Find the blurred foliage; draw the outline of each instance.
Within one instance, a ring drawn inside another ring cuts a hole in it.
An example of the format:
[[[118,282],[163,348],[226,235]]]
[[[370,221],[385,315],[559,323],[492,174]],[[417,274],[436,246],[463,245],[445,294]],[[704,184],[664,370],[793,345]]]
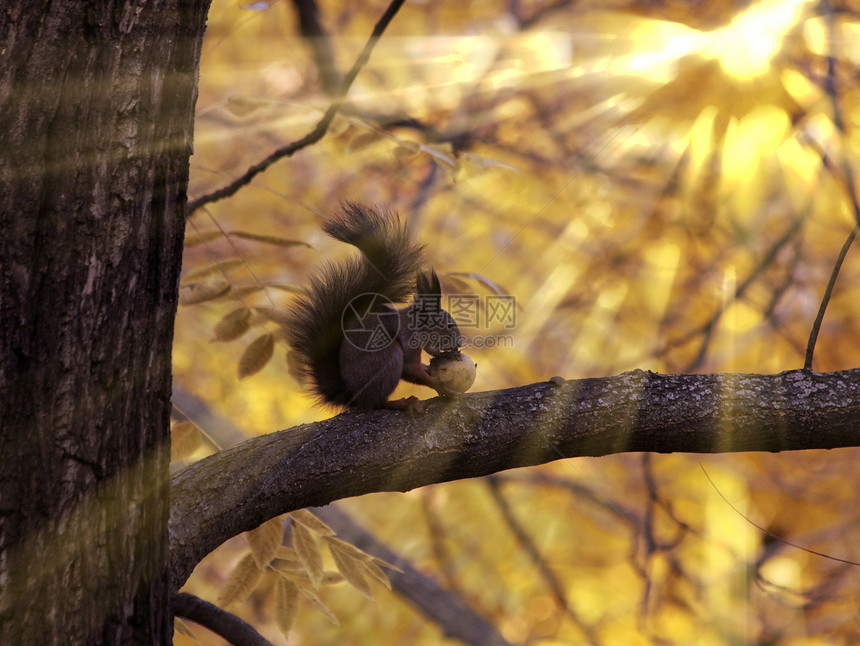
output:
[[[839,250],[854,225],[860,144],[860,3],[799,0],[678,2],[479,1],[406,3],[379,42],[325,138],[260,174],[234,197],[207,205],[189,220],[183,278],[185,303],[176,324],[175,382],[251,436],[326,417],[289,374],[276,315],[319,262],[346,252],[319,232],[320,217],[347,199],[388,205],[405,215],[428,246],[428,256],[450,289],[485,296],[499,290],[516,298],[516,326],[502,330],[481,321],[467,329],[479,375],[473,390],[492,390],[550,378],[603,376],[638,367],[663,372],[737,371],[767,373],[802,367],[808,335]],[[573,460],[400,494],[377,494],[341,503],[389,545],[492,621],[513,644],[860,644],[860,568],[790,547],[759,528],[816,551],[859,562],[856,449],[824,452],[698,456],[623,455]],[[190,196],[196,199],[240,176],[251,164],[311,131],[329,104],[319,52],[328,52],[341,75],[353,64],[386,3],[318,3],[326,38],[303,40],[294,3],[214,1],[204,42]],[[375,604],[345,585],[327,587],[318,594],[342,625],[336,626],[310,605],[300,607],[288,644],[445,644],[441,630],[375,582]],[[860,262],[856,248],[848,253],[821,329],[813,367],[823,372],[860,366]],[[247,545],[237,537],[202,562],[186,589],[214,602]],[[270,586],[262,585],[234,610],[280,645]],[[225,443],[201,423],[207,442],[193,442],[181,425],[187,461]],[[223,642],[192,625],[200,644]],[[401,386],[402,393],[430,397],[431,391]],[[243,352],[247,375],[236,377]]]

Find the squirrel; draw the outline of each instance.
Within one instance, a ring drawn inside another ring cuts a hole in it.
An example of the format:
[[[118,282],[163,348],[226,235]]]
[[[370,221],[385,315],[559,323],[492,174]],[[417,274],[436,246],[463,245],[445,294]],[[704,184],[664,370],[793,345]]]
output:
[[[458,394],[429,374],[428,367],[421,362],[422,349],[433,356],[458,349],[462,343],[456,321],[441,306],[441,286],[435,271],[422,272],[425,247],[415,240],[396,214],[376,210],[355,202],[346,202],[338,214],[326,220],[322,228],[331,237],[357,247],[362,253],[339,263],[327,263],[311,277],[306,291],[297,297],[287,317],[285,332],[302,376],[308,379],[314,392],[322,402],[349,408],[386,408],[423,410],[417,397],[389,401],[389,397],[401,379],[433,388],[444,397]],[[393,305],[405,303],[414,291],[414,300],[407,307],[397,308]]]

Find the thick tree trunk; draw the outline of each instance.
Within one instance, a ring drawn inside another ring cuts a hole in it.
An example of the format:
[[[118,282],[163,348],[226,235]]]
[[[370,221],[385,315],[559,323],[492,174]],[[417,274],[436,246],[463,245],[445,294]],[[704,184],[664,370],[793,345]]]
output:
[[[0,10],[0,394],[0,644],[75,644],[168,643],[171,637],[167,551],[170,360],[184,224],[184,215],[198,63],[208,1],[34,3],[16,0]]]

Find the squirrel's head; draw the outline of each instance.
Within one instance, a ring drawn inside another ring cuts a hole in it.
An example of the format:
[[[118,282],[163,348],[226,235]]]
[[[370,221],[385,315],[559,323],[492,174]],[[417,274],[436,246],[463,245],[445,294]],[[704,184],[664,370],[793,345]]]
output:
[[[443,352],[459,349],[463,342],[458,326],[452,316],[442,308],[441,299],[441,286],[438,276],[431,268],[428,272],[418,272],[416,280],[416,291],[410,324],[414,326],[414,330],[420,340],[420,346],[429,354],[437,356]]]

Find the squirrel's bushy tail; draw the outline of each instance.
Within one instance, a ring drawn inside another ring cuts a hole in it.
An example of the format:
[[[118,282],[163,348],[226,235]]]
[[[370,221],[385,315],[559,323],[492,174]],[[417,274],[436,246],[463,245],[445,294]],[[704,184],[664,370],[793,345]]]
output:
[[[416,273],[420,267],[423,257],[423,246],[414,240],[405,224],[394,213],[378,211],[357,203],[346,202],[339,213],[325,222],[322,229],[334,238],[350,244],[361,250],[364,256],[360,261],[366,268],[366,275],[359,281],[366,292],[379,293],[394,302],[404,302],[414,291]]]
[[[339,213],[324,223],[323,230],[334,238],[349,243],[361,250],[362,255],[339,263],[327,263],[311,277],[306,292],[295,299],[285,331],[300,369],[309,380],[316,394],[326,402],[343,405],[349,403],[350,396],[343,383],[339,362],[340,348],[344,338],[344,324],[355,320],[357,313],[363,315],[384,306],[386,300],[396,303],[405,302],[415,289],[415,278],[423,259],[423,246],[412,238],[407,228],[395,214],[375,210],[360,204],[347,202]]]

